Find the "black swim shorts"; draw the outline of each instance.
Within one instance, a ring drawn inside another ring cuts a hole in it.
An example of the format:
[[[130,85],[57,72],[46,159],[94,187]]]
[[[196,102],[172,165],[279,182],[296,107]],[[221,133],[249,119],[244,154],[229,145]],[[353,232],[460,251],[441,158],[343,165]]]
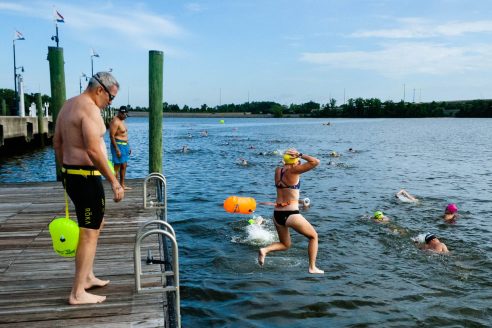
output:
[[[274,219],[277,224],[285,226],[285,224],[289,216],[294,214],[298,214],[300,213],[299,210],[294,210],[296,211],[274,211]]]
[[[67,193],[75,206],[79,228],[95,229],[99,229],[103,220],[105,209],[105,195],[101,175],[91,175],[91,172],[98,172],[94,166],[84,166],[64,165],[62,170],[63,180]],[[89,173],[87,176],[82,173]]]

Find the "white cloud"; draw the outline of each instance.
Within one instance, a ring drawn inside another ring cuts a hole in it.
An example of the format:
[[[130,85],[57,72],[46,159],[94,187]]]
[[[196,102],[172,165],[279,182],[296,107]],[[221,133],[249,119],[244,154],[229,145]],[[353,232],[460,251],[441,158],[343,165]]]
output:
[[[22,12],[26,10],[26,7],[23,6],[15,3],[1,2],[0,3],[0,11],[7,11]]]
[[[300,58],[303,62],[336,68],[366,70],[375,71],[382,75],[392,77],[400,77],[404,75],[421,74],[442,75],[492,69],[492,45],[484,44],[477,44],[464,47],[453,47],[442,44],[428,43],[399,43],[383,45],[382,49],[375,51],[357,51],[314,53],[302,53]]]
[[[459,36],[470,33],[492,33],[492,21],[484,21],[486,20],[467,22],[451,22],[443,24],[436,24],[432,22],[416,18],[407,18],[398,20],[402,27],[391,29],[384,29],[357,31],[351,34],[352,37],[366,38],[370,37],[381,38],[390,38],[394,39],[442,37]]]
[[[192,12],[199,12],[203,11],[203,7],[198,3],[189,3],[185,4],[185,9]]]
[[[167,39],[179,39],[185,37],[188,33],[181,27],[171,19],[147,10],[141,7],[130,8],[126,7],[108,5],[102,8],[94,9],[90,6],[71,5],[67,3],[63,3],[55,8],[65,17],[64,29],[71,29],[80,34],[80,39],[85,39],[87,34],[94,32],[100,33],[105,30],[105,37],[117,41],[123,39],[143,48],[147,47],[149,44],[162,46]],[[15,11],[16,15],[22,15],[32,17],[36,17],[48,20],[53,20],[51,4],[43,2],[33,2],[30,7],[19,6],[13,3],[5,2],[0,2],[0,11],[3,10]]]

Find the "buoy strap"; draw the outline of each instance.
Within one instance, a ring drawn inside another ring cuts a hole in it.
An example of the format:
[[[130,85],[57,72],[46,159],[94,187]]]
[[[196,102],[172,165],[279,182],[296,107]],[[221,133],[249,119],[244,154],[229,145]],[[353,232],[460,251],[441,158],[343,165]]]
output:
[[[64,186],[64,190],[65,206],[65,210],[66,216],[65,216],[68,220],[69,218],[69,211],[68,196],[65,188]],[[64,185],[65,187],[66,185],[66,179]]]
[[[275,203],[275,207],[284,207],[290,205],[292,203],[297,202],[297,200],[289,200],[289,201],[281,203]]]

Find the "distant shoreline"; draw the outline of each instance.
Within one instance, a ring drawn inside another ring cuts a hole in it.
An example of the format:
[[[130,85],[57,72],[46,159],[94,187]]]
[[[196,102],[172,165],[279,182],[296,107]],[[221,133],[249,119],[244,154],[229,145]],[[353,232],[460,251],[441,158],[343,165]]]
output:
[[[223,112],[221,113],[186,113],[168,112],[164,112],[162,117],[177,117],[200,118],[271,118],[274,116],[270,114],[260,114],[238,113]],[[129,114],[130,117],[147,117],[149,114],[149,112],[139,111],[130,111]],[[284,117],[299,117],[299,115],[284,115]]]

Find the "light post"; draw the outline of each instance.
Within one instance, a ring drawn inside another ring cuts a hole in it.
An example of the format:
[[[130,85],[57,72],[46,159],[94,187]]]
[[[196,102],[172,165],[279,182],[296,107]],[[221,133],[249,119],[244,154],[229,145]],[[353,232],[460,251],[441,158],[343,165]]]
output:
[[[14,68],[14,88],[15,92],[14,95],[14,99],[15,107],[18,113],[18,106],[17,97],[18,99],[17,90],[17,70],[18,68],[22,68],[22,72],[24,71],[23,67],[16,67],[16,58],[15,41],[18,40],[25,40],[25,39],[21,33],[17,31],[16,30],[16,35],[14,39],[13,40],[13,48]]]
[[[93,58],[95,57],[99,57],[99,54],[95,53],[93,49],[92,48],[91,61],[91,76],[95,75],[94,74],[93,65]]]
[[[85,73],[81,73],[83,74],[79,77],[79,91],[81,92],[79,92],[81,95],[82,91],[82,78],[85,78],[86,83],[88,80],[88,78],[86,74]]]

